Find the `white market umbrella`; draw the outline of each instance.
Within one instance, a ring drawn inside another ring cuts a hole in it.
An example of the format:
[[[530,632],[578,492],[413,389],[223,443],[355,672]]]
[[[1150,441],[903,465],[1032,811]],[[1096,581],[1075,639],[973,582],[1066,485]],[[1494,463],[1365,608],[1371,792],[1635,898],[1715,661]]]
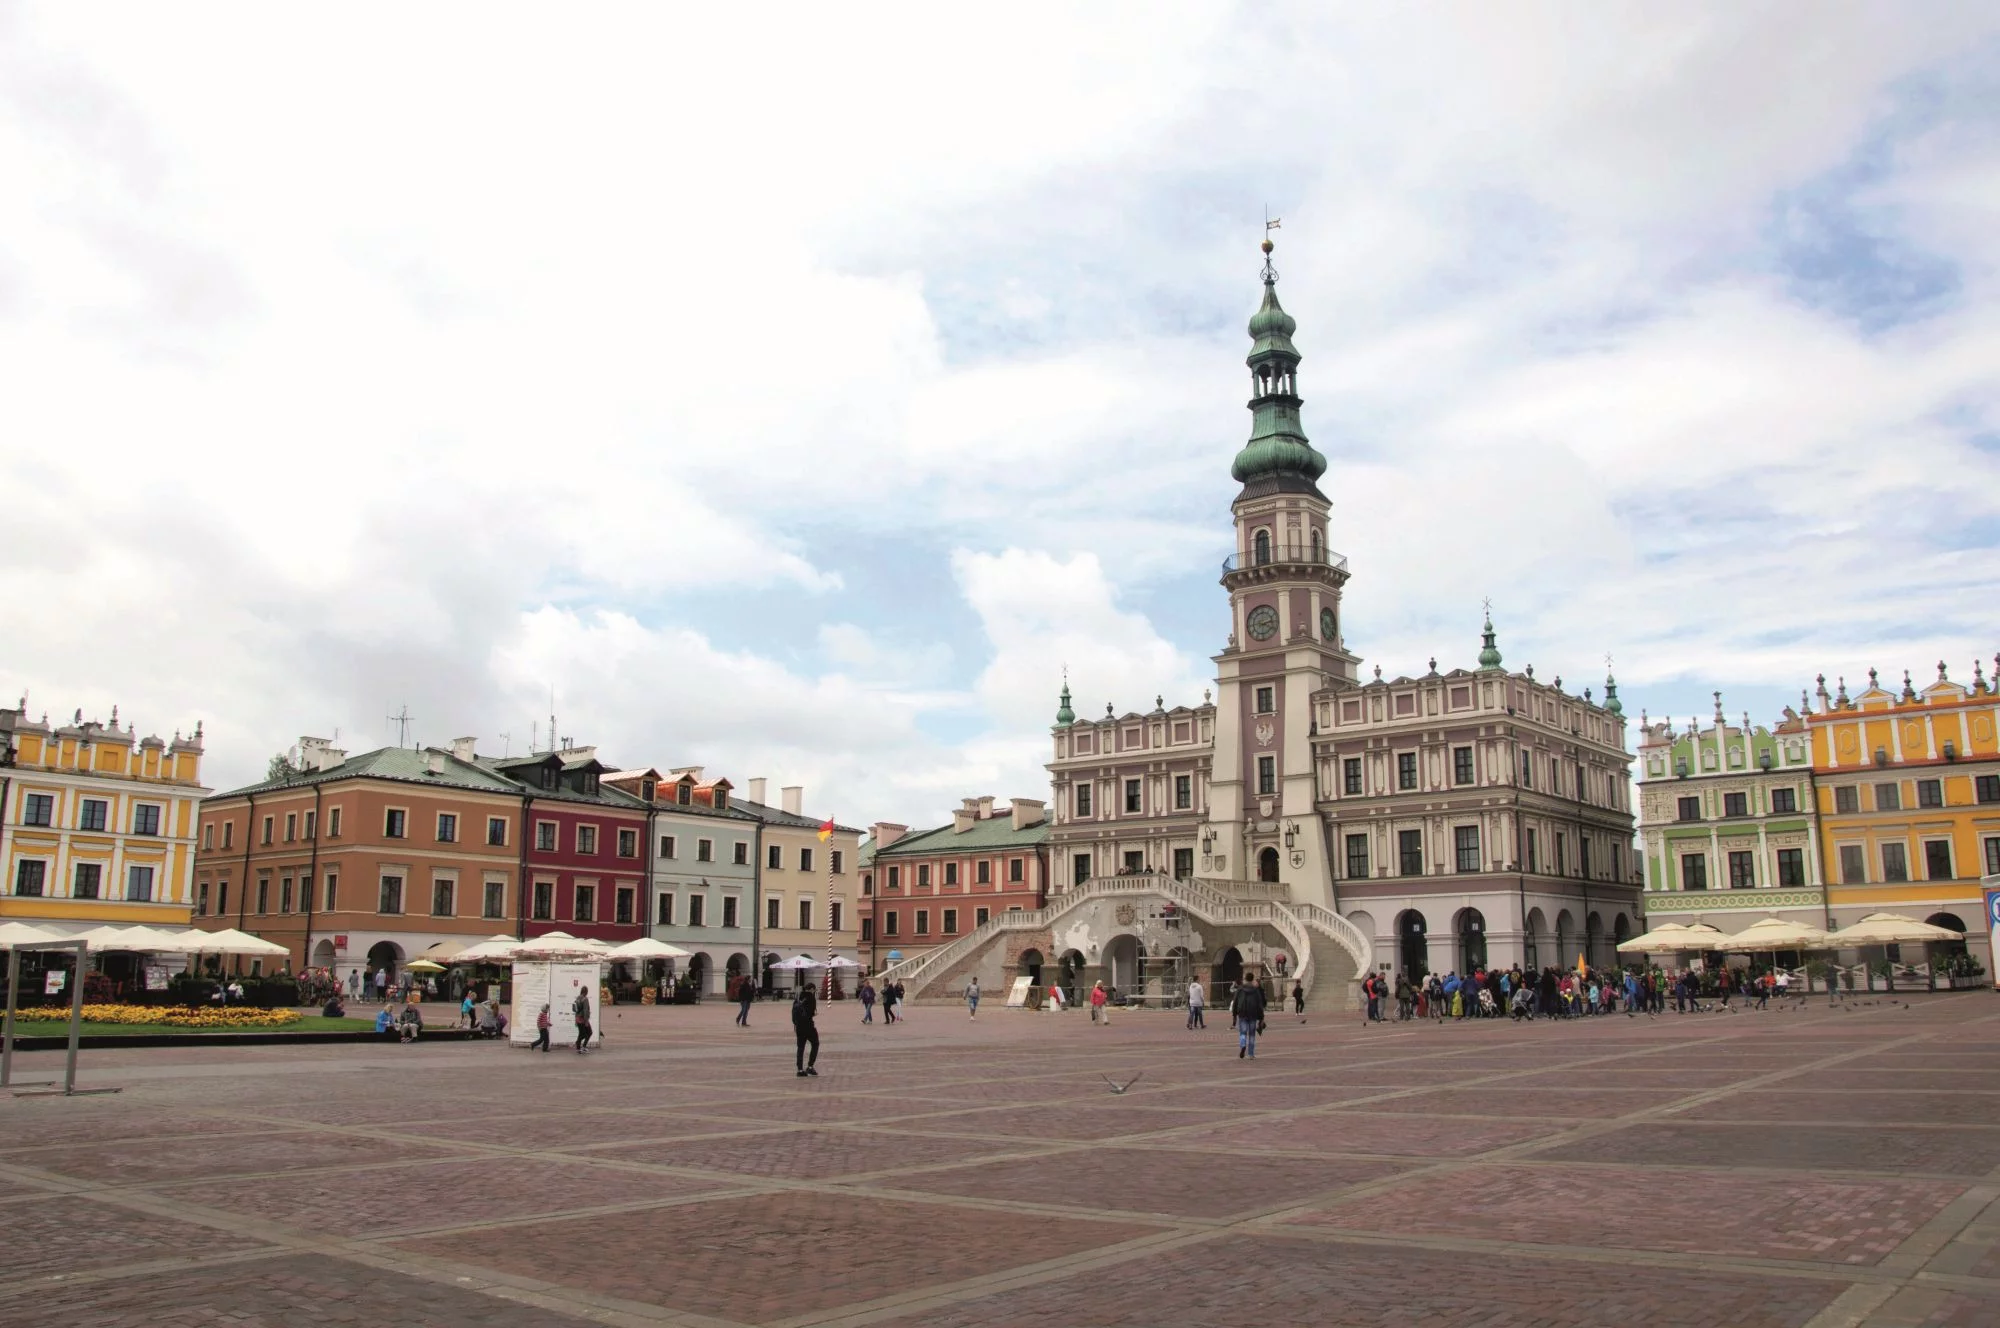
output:
[[[62,939],[86,941],[91,950],[100,952],[110,950],[144,953],[170,952],[185,953],[185,943],[177,937],[140,925],[102,925]]]
[[[1868,915],[1853,925],[1831,934],[1827,939],[1829,945],[1844,947],[1862,947],[1901,944],[1962,942],[1966,937],[1961,933],[1895,913],[1881,912]]]
[[[497,934],[482,941],[473,944],[453,954],[448,961],[453,964],[461,964],[485,962],[491,963],[503,961],[510,958],[521,943],[517,938],[504,934]]]
[[[0,949],[10,949],[16,946],[26,946],[39,942],[68,939],[25,923],[11,922],[0,925]]]
[[[289,956],[288,948],[232,928],[202,934],[186,943],[190,953],[238,955],[257,957]]]
[[[821,967],[820,963],[803,954],[786,960],[782,960],[772,965],[772,970],[780,969],[800,971]]]
[[[441,964],[452,962],[464,947],[460,942],[447,940],[435,943],[425,949],[418,958]]]
[[[515,959],[538,959],[563,956],[581,956],[596,959],[606,958],[611,947],[604,942],[592,939],[575,937],[565,932],[553,931],[520,944],[512,951]]]
[[[1751,953],[1781,950],[1817,950],[1828,948],[1828,938],[1825,932],[1806,924],[1771,916],[1762,919],[1728,938],[1725,948]]]
[[[853,969],[862,967],[859,963],[844,956],[836,956],[832,962],[832,967],[839,969]]]
[[[674,959],[690,957],[691,952],[679,947],[650,938],[642,938],[616,946],[603,957],[614,960]]]
[[[1684,939],[1689,931],[1684,924],[1668,923],[1620,943],[1615,947],[1618,954],[1639,954],[1670,953],[1677,938]]]

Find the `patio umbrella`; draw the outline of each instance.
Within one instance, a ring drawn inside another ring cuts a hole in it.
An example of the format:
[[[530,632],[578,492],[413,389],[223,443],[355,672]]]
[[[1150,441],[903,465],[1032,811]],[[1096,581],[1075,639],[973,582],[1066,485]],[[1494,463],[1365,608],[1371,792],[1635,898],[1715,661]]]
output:
[[[192,937],[186,942],[189,953],[239,955],[259,957],[278,957],[290,954],[286,947],[270,942],[233,928],[228,928],[212,932],[201,933],[198,937]]]
[[[857,962],[844,956],[836,956],[832,962],[832,967],[839,969],[850,969],[862,967]]]
[[[604,957],[615,960],[667,959],[688,957],[693,953],[679,947],[650,938],[641,938],[618,946],[610,950]]]
[[[520,944],[513,950],[513,958],[542,959],[559,956],[578,956],[590,958],[605,958],[611,947],[604,942],[588,938],[579,938],[562,931],[553,931]]]
[[[60,938],[49,932],[24,923],[12,922],[0,925],[0,949],[10,949],[17,945],[25,946],[36,942],[66,938]]]
[[[405,965],[406,971],[421,973],[437,973],[445,971],[444,966],[427,959],[420,958]]]
[[[480,963],[498,963],[511,957],[514,951],[521,943],[517,938],[504,934],[497,934],[456,952],[447,961],[453,964]]]
[[[1673,948],[1672,942],[1677,937],[1685,937],[1688,929],[1684,924],[1668,923],[1620,943],[1615,948],[1618,954],[1637,954],[1670,953]]]
[[[1759,920],[1728,939],[1725,948],[1750,953],[1783,950],[1817,950],[1827,948],[1829,940],[1823,931],[1805,924],[1770,916]]]
[[[1881,912],[1865,916],[1859,922],[1831,934],[1827,939],[1830,945],[1842,947],[1860,947],[1939,942],[1962,942],[1966,937],[1961,933],[1895,913]]]
[[[771,965],[772,969],[804,970],[821,967],[821,963],[803,954]]]
[[[440,941],[426,948],[420,957],[421,959],[439,963],[449,963],[465,946],[459,941]]]

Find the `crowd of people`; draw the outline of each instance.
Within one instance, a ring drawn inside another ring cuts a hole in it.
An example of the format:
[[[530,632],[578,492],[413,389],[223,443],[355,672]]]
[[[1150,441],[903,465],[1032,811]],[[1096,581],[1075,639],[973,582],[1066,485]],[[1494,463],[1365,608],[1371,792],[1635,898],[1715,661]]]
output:
[[[1371,974],[1362,981],[1366,1022],[1380,1022],[1395,1021],[1497,1018],[1519,1020],[1664,1013],[1670,1001],[1677,1014],[1729,1008],[1739,999],[1763,1009],[1773,997],[1790,995],[1790,976],[1782,971],[1753,975],[1725,968],[1708,978],[1690,968],[1672,972],[1657,968],[1599,969],[1581,965],[1575,970],[1544,967],[1537,973],[1515,965],[1507,969],[1479,967],[1466,976],[1453,972],[1420,976]]]

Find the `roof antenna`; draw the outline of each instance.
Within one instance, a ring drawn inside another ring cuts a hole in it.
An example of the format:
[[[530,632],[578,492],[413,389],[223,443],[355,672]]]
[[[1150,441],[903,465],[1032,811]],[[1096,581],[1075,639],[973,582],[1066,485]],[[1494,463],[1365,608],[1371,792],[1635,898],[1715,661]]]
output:
[[[413,721],[406,704],[401,707],[400,713],[386,717],[388,722],[398,725],[398,740],[397,744],[399,748],[407,746],[410,727]]]

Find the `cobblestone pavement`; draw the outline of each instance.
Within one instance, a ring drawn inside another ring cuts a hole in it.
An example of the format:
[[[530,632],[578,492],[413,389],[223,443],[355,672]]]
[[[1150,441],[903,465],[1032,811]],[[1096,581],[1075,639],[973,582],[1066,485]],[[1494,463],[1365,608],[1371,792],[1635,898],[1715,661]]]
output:
[[[1354,1018],[1275,1019],[1254,1063],[1238,1059],[1227,1032],[1188,1033],[1174,1014],[1123,1014],[1107,1029],[1075,1016],[923,1005],[898,1027],[860,1027],[849,1004],[826,1011],[820,1077],[796,1079],[782,1007],[758,1007],[748,1031],[732,1027],[733,1006],[612,1010],[606,1051],[544,1056],[483,1043],[85,1052],[84,1083],[121,1091],[94,1097],[0,1097],[0,1325],[583,1325],[1117,1325],[1201,1328],[1238,1322],[1467,1327],[1987,1328],[2000,1323],[2000,997],[1970,992],[1858,1006],[1643,1019],[1363,1026]],[[59,1060],[40,1052],[16,1058],[22,1079],[47,1080]]]

